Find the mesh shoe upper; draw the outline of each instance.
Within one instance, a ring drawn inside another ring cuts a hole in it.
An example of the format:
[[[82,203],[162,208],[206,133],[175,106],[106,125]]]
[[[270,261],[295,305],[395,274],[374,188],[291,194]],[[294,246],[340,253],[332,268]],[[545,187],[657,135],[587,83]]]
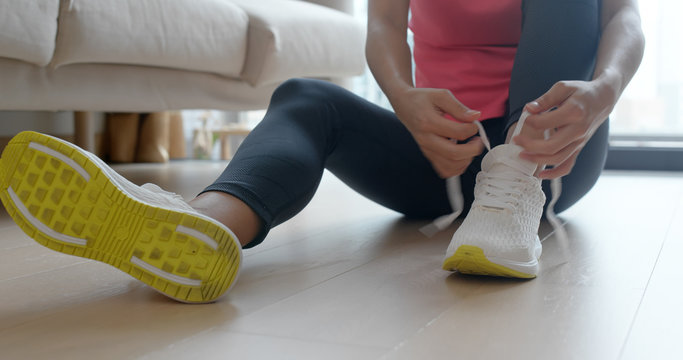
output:
[[[475,189],[475,199],[468,215],[455,234],[447,252],[447,259],[462,245],[470,245],[480,247],[488,258],[503,258],[509,261],[529,262],[536,259],[540,254],[540,244],[537,233],[545,200],[545,196],[541,188],[541,181],[533,175],[537,165],[518,158],[521,147],[512,144],[498,145],[486,155],[482,162],[482,171],[478,174]]]
[[[88,151],[83,154],[96,164],[107,176],[110,180],[117,184],[120,190],[137,200],[152,205],[171,210],[179,210],[191,213],[197,213],[197,211],[188,204],[180,195],[164,190],[155,184],[149,183],[138,186],[119,174],[111,168],[98,157]]]

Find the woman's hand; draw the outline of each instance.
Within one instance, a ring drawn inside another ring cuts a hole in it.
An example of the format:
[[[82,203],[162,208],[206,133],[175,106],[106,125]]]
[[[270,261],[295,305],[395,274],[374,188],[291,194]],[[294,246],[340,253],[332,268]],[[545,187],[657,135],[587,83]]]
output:
[[[411,51],[406,41],[410,0],[373,0],[368,2],[368,30],[366,46],[366,54],[368,63],[376,80],[391,102],[398,117],[413,135],[423,153],[431,163],[436,172],[444,178],[462,174],[475,156],[482,152],[483,144],[479,138],[475,138],[464,144],[456,144],[454,140],[466,140],[477,133],[477,126],[471,123],[479,118],[480,112],[471,111],[463,105],[447,90],[414,88],[412,77]],[[446,118],[447,115],[464,123],[460,123]]]
[[[431,163],[436,172],[443,178],[462,174],[467,168],[474,157],[480,154],[483,150],[483,144],[480,138],[476,137],[463,144],[457,144],[455,140],[463,141],[477,134],[478,128],[473,122],[479,118],[480,113],[469,109],[458,101],[450,91],[441,89],[423,89],[411,87],[398,93],[391,94],[391,102],[398,117],[409,130],[418,144],[423,153]],[[448,116],[461,122],[457,122],[447,118]]]
[[[537,132],[550,131],[549,139],[533,139],[529,136],[521,135],[514,138],[514,142],[525,149],[520,153],[520,157],[540,164],[553,165],[553,168],[541,171],[537,176],[547,179],[560,177],[568,174],[573,167],[579,153],[601,124],[605,121],[615,105],[618,92],[609,82],[596,79],[592,81],[562,81],[557,83],[547,92],[536,100],[528,104],[524,109],[531,113],[524,125],[533,128]]]
[[[598,49],[593,81],[567,81],[559,82],[534,102],[528,104],[525,109],[532,113],[526,120],[526,126],[530,126],[538,130],[556,130],[548,140],[533,139],[520,135],[513,140],[525,149],[519,156],[541,164],[554,165],[554,168],[542,171],[537,175],[542,178],[556,178],[568,174],[573,167],[579,152],[601,124],[606,120],[624,89],[635,73],[643,56],[644,39],[636,0],[603,0],[601,10],[601,37]]]

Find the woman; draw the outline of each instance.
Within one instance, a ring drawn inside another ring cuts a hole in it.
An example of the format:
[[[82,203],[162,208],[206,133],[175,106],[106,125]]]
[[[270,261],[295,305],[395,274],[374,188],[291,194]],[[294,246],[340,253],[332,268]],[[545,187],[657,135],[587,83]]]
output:
[[[212,302],[234,284],[241,261],[241,249],[259,245],[271,228],[293,216],[311,200],[325,167],[367,198],[411,217],[428,218],[463,210],[468,214],[449,246],[443,268],[470,273],[529,278],[537,275],[540,246],[537,231],[548,188],[541,189],[541,180],[562,177],[564,188],[555,208],[560,211],[572,205],[592,187],[603,167],[607,146],[607,116],[639,65],[644,45],[635,0],[484,0],[475,2],[444,0],[370,0],[369,10],[367,56],[370,67],[396,112],[383,109],[328,83],[311,80],[289,80],[275,91],[265,118],[248,137],[219,179],[189,204],[153,186],[137,187],[121,178],[92,155],[35,132],[18,134],[2,155],[2,200],[21,227],[44,245],[64,252],[105,261],[138,278],[172,298],[188,302]],[[45,159],[55,159],[51,185],[35,186],[27,180],[46,177]],[[405,38],[409,25],[415,34],[415,85],[412,79],[411,53]],[[446,188],[448,177],[452,194],[462,194],[464,202],[450,201]],[[483,134],[487,134],[493,149],[484,154]],[[55,193],[61,194],[53,204],[40,200]],[[75,219],[84,212],[88,214],[86,227]]]

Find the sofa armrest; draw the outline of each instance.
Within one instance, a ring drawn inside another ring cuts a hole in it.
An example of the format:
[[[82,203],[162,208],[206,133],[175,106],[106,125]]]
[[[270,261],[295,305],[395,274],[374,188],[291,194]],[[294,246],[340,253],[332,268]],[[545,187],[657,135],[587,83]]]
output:
[[[351,76],[361,74],[365,68],[364,45],[364,27],[361,21],[346,13],[305,1],[287,0],[230,0],[235,4],[242,8],[249,17],[247,56],[241,78],[256,87],[281,82],[292,77],[319,77],[330,78]]]

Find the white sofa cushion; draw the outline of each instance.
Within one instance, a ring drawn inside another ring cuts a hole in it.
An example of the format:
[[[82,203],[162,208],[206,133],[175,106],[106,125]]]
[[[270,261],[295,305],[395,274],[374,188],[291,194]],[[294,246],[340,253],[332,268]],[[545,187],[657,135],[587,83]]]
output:
[[[240,8],[226,0],[119,0],[111,1],[69,0],[62,3],[59,21],[59,32],[53,65],[57,67],[68,64],[81,63],[99,63],[145,65],[216,73],[238,78],[242,69],[246,52],[248,17]]]
[[[59,0],[1,0],[0,5],[0,57],[12,58],[24,61],[40,66],[45,66],[51,61],[55,46],[55,39],[57,32],[57,19],[59,7]]]
[[[242,75],[243,79],[255,86],[280,82],[294,76],[313,77],[342,77],[360,74],[364,68],[364,26],[350,15],[318,5],[300,1],[286,0],[230,0],[245,10],[249,16],[249,42],[247,56]]]

